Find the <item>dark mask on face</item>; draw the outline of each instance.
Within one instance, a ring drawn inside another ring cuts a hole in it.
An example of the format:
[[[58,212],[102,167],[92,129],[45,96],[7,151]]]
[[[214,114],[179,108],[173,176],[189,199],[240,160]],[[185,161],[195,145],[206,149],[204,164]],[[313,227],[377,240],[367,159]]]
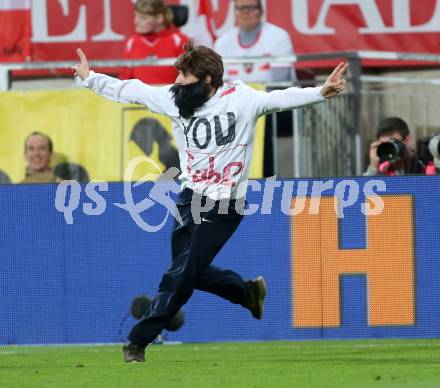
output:
[[[185,85],[181,84],[174,84],[171,88],[176,106],[178,107],[180,115],[184,118],[188,119],[192,117],[197,109],[201,107],[209,98],[209,96],[211,89],[208,83],[203,80],[200,80],[195,83]]]

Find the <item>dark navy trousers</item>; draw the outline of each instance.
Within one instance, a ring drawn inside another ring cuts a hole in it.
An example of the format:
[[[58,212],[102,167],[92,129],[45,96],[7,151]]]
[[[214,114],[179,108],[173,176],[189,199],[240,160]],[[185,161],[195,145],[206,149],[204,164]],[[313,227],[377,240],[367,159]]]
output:
[[[236,304],[244,304],[248,297],[248,292],[244,280],[236,273],[230,270],[222,269],[211,264],[215,257],[237,228],[243,217],[235,211],[235,201],[231,200],[227,209],[227,214],[219,214],[220,202],[216,202],[211,210],[201,212],[201,221],[198,225],[193,218],[191,208],[192,190],[184,189],[178,199],[177,206],[183,221],[183,226],[176,221],[172,235],[172,264],[164,274],[160,283],[158,293],[142,319],[135,324],[127,338],[132,342],[139,345],[145,346],[152,342],[190,297],[195,289],[205,291],[219,296]],[[200,197],[202,207],[206,202],[206,197]]]

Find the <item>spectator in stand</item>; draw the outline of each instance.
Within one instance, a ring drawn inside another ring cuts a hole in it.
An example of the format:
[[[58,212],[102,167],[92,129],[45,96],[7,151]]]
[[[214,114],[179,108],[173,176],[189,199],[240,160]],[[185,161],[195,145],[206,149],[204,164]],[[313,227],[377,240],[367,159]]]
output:
[[[170,58],[177,57],[184,53],[183,45],[188,42],[189,38],[173,25],[173,14],[170,8],[165,5],[163,0],[137,0],[135,4],[134,18],[135,30],[135,34],[128,39],[125,45],[124,59],[144,59],[149,57],[166,58]],[[173,83],[177,77],[178,73],[174,66],[164,67],[150,66],[146,67],[125,68],[120,75],[120,79],[138,79],[145,83],[152,84],[166,84]]]
[[[53,154],[53,143],[49,136],[39,132],[33,132],[25,139],[25,157],[27,162],[26,177],[19,183],[52,183],[61,182],[61,179],[56,176],[50,165]]]
[[[270,23],[262,21],[263,11],[261,0],[234,0],[236,22],[237,26],[219,38],[215,44],[215,49],[223,58],[242,57],[269,56],[286,56],[293,55],[293,49],[291,40],[289,34],[284,30]],[[271,64],[269,59],[267,63],[231,64],[225,66],[225,78],[229,80],[236,79],[240,79],[246,82],[267,82],[297,80],[292,63],[277,63]]]

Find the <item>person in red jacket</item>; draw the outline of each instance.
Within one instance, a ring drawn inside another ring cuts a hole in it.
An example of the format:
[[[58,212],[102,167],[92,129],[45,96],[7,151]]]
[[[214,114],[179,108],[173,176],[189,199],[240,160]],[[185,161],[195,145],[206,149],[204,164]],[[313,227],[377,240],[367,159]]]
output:
[[[135,34],[128,39],[125,44],[124,55],[124,59],[142,59],[150,57],[165,58],[177,57],[184,53],[183,47],[190,39],[173,25],[173,12],[165,5],[163,0],[137,0],[135,4],[134,18],[135,30]],[[177,77],[177,69],[173,66],[147,66],[145,67],[126,68],[121,71],[120,76],[121,79],[138,79],[145,83],[152,84],[168,84],[173,83]]]

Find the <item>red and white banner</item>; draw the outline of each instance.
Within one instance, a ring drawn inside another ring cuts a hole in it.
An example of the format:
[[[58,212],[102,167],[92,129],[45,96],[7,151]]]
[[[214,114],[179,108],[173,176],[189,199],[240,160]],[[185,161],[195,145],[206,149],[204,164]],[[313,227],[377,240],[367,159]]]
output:
[[[198,2],[192,1],[195,6],[197,10],[195,20],[188,23],[183,29],[187,35],[193,37],[196,43],[204,45],[212,48],[217,37],[213,9],[211,0],[199,0]]]
[[[31,59],[31,34],[30,11],[30,0],[0,0],[0,61],[7,62],[18,62]]]
[[[306,53],[361,50],[440,53],[440,0],[263,0],[265,19],[287,30],[291,36],[295,52],[299,54]],[[75,59],[75,48],[81,46],[92,59],[113,59],[121,57],[124,39],[133,33],[133,0],[32,0],[32,58],[37,61]],[[234,25],[234,2],[230,0],[168,0],[168,4],[187,4],[190,8],[189,24],[182,29],[190,35],[196,31],[198,40],[204,32],[195,27],[201,17],[214,22],[205,26],[206,39],[210,37],[210,33],[220,36]],[[10,42],[18,33],[12,23],[2,23],[2,34],[6,33]],[[0,0],[0,3],[26,3],[26,1]],[[7,50],[13,51],[16,46],[12,45]]]

